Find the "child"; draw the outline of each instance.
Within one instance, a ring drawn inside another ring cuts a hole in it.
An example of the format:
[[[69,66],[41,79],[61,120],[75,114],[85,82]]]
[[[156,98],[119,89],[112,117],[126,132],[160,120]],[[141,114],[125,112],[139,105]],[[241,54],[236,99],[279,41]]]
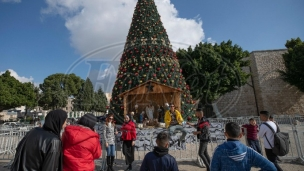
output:
[[[261,150],[258,138],[257,136],[258,132],[258,125],[256,124],[256,120],[252,118],[249,119],[249,124],[243,125],[242,126],[242,127],[247,129],[247,136],[246,136],[249,147],[250,147],[256,151],[261,154]]]
[[[250,171],[252,167],[260,167],[262,171],[276,171],[276,168],[273,163],[272,163],[257,152],[241,143],[239,140],[242,136],[240,127],[237,123],[232,122],[225,124],[225,136],[227,137],[227,141],[220,145],[216,148],[211,161],[211,170],[218,171],[222,171],[226,170],[233,171]]]

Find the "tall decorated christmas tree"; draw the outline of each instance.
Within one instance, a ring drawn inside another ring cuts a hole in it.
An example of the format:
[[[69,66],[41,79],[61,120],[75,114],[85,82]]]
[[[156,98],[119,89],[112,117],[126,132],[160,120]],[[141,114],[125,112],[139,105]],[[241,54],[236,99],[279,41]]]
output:
[[[122,121],[123,111],[124,107],[122,98],[119,95],[150,80],[178,89],[182,91],[181,98],[181,112],[184,118],[193,113],[191,112],[193,102],[190,94],[189,87],[186,83],[184,78],[175,53],[172,49],[172,46],[169,40],[166,30],[163,25],[154,0],[138,0],[137,4],[135,8],[131,24],[122,56],[121,57],[116,80],[112,92],[112,98],[110,102],[111,111],[115,113],[116,120]]]

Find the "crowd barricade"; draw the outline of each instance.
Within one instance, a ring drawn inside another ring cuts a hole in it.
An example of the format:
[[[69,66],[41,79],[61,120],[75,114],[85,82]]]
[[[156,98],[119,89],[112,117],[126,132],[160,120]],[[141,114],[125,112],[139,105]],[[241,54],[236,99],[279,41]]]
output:
[[[0,130],[0,161],[3,161],[12,160],[14,157],[16,149],[17,146],[20,141],[28,131],[29,130],[20,130],[9,129],[5,130]]]
[[[279,157],[282,159],[291,159],[303,164],[304,162],[304,116],[300,115],[292,116],[285,115],[281,116],[274,116],[275,120],[279,125],[282,132],[288,132],[290,139],[290,152],[285,156]],[[209,119],[211,126],[210,130],[211,134],[211,140],[208,146],[209,153],[211,150],[210,156],[212,156],[214,149],[224,141],[225,141],[224,130],[225,124],[229,122],[235,122],[241,125],[248,124],[250,118],[255,118],[258,124],[262,124],[258,116],[245,116],[243,117],[215,118],[211,118]],[[23,137],[32,127],[28,125],[27,129],[22,130],[6,129],[0,130],[0,160],[13,160],[16,148],[19,142]],[[196,160],[199,158],[197,154],[199,146],[196,136],[192,136],[191,130],[188,131],[184,148],[180,148],[174,144],[170,145],[169,153],[179,161]],[[145,134],[142,132],[138,132],[135,152],[135,160],[139,161],[143,160],[145,155],[154,149],[157,132],[161,129],[148,130],[149,133]],[[100,136],[100,140],[102,147],[102,156],[97,160],[95,162],[102,170],[106,168],[106,149],[102,141],[102,132],[103,125],[100,124],[95,127]],[[120,132],[116,137],[116,158],[124,160],[124,156],[122,152],[122,143],[119,138],[121,134]],[[264,150],[263,140],[260,138],[261,149]],[[245,136],[240,140],[245,144],[247,144]],[[178,132],[175,136],[179,137],[182,133]]]

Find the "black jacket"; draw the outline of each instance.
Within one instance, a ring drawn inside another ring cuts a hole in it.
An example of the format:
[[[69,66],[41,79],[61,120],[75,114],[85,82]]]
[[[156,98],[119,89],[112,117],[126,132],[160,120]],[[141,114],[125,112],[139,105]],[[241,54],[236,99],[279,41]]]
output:
[[[62,171],[62,146],[61,142],[60,137],[52,132],[46,130],[42,128],[34,128],[26,134],[26,135],[19,143],[17,147],[14,161],[11,167],[11,171]]]

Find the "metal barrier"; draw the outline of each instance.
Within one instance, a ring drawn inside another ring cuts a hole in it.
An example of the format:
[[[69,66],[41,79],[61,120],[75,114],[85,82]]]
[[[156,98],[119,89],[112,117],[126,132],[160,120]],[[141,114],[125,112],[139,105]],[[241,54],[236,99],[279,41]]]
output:
[[[275,116],[275,119],[279,125],[282,132],[286,132],[289,133],[290,139],[290,152],[285,156],[279,158],[284,159],[291,159],[303,164],[304,162],[304,116]],[[15,150],[19,142],[23,137],[32,127],[27,127],[27,130],[14,130],[12,129],[0,130],[0,160],[11,160],[14,158]],[[197,153],[199,144],[197,142],[192,144],[188,143],[186,145],[186,149],[173,150],[169,150],[169,153],[179,161],[192,160],[196,160],[199,158]],[[216,147],[223,142],[223,128],[212,128],[214,133],[211,136],[211,141],[208,147],[209,152],[213,153]],[[211,123],[220,123],[225,124],[229,122],[236,122],[241,125],[249,123],[249,119],[253,116],[246,116],[248,117],[214,118],[209,119]],[[152,151],[155,144],[155,136],[152,135],[144,137],[150,139],[151,144],[145,146],[143,151],[135,150],[135,160],[141,161],[148,152]],[[100,166],[101,170],[105,169],[106,165],[106,151],[104,146],[101,158],[95,161],[96,165]],[[122,143],[116,143],[116,159],[124,159],[124,156],[122,152]],[[262,150],[264,149],[263,140],[260,140]],[[246,145],[246,138],[244,137],[241,141]],[[261,123],[258,117],[254,116],[258,123]],[[144,138],[138,135],[137,139]],[[196,140],[196,136],[192,137]]]

